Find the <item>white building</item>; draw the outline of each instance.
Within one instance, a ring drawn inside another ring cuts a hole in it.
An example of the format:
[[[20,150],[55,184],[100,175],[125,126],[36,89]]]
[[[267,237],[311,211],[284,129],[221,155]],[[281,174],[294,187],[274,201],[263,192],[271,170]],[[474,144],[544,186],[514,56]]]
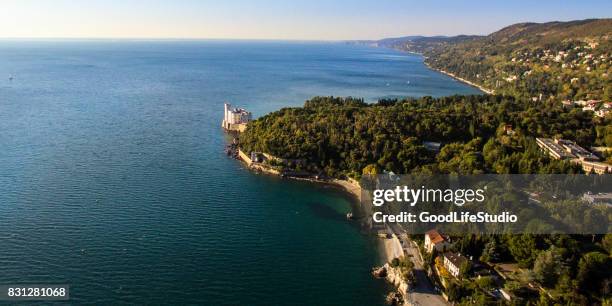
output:
[[[583,195],[582,199],[591,204],[603,204],[612,205],[612,193],[599,193],[595,194],[588,192]]]
[[[224,129],[233,131],[237,131],[242,132],[246,129],[246,125],[252,120],[252,114],[246,110],[242,108],[232,108],[231,104],[225,102],[224,107],[224,117],[222,125]]]
[[[540,138],[536,138],[536,142],[539,147],[545,151],[550,155],[556,159],[578,159],[582,161],[597,161],[600,159],[595,155],[578,145],[572,141],[561,139]]]
[[[606,164],[608,163],[599,162],[599,157],[571,141],[562,139],[536,138],[537,145],[555,159],[565,159],[569,160],[573,163],[581,165],[584,172],[589,173],[603,174],[612,173],[612,165]]]
[[[231,104],[227,103],[224,104],[225,110],[225,116],[224,120],[229,124],[238,124],[247,123],[252,120],[252,114],[244,109],[242,108],[232,108]]]
[[[612,165],[606,163],[594,161],[582,161],[580,163],[584,172],[587,173],[593,173],[601,175],[606,174],[612,173]]]
[[[430,253],[435,249],[440,252],[446,251],[444,249],[449,247],[449,242],[448,244],[447,239],[442,236],[437,230],[433,229],[425,233],[424,247],[427,252]]]
[[[574,104],[581,106],[585,106],[587,103],[587,101],[583,100],[578,100],[573,102],[576,103]]]
[[[444,266],[451,275],[458,278],[460,274],[461,268],[464,264],[468,263],[468,259],[458,253],[449,252],[445,252],[443,256],[444,262]]]
[[[605,117],[610,113],[610,109],[602,109],[604,108],[601,109],[597,111],[595,111],[595,115],[599,117]]]

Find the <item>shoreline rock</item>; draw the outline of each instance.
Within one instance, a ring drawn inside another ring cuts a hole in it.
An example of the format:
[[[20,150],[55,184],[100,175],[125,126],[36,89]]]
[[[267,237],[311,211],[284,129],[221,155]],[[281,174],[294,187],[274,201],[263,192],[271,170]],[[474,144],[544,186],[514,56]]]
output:
[[[377,267],[372,268],[372,275],[376,278],[386,278],[387,276],[387,269],[386,264],[385,266]]]
[[[393,285],[397,289],[396,293],[401,295],[402,299],[401,298],[402,304],[394,304],[397,305],[409,305],[407,301],[408,301],[408,291],[410,286],[408,282],[404,278],[402,274],[400,269],[392,267],[387,263],[385,265],[387,272],[386,281]]]
[[[403,296],[400,292],[394,291],[388,293],[385,299],[385,302],[390,305],[406,305],[406,303]]]
[[[239,149],[238,159],[244,163],[250,170],[254,170],[261,173],[267,174],[300,181],[305,181],[333,186],[339,188],[353,197],[359,202],[361,201],[361,187],[357,181],[350,178],[346,180],[338,179],[318,179],[313,176],[309,177],[285,176],[278,170],[261,163],[255,163],[249,160],[247,155]]]

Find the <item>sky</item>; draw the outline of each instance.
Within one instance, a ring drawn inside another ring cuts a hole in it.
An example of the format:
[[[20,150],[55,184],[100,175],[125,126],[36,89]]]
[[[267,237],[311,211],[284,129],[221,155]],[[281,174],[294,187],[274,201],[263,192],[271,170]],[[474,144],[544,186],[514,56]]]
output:
[[[376,39],[409,35],[433,35],[488,34],[513,23],[529,21],[533,22],[560,21],[593,18],[609,18],[612,14],[612,0],[567,1],[563,0],[509,0],[497,1],[445,0],[414,1],[406,0],[70,0],[0,0],[0,38],[132,38],[155,39],[171,38],[224,39],[266,39],[323,40]]]

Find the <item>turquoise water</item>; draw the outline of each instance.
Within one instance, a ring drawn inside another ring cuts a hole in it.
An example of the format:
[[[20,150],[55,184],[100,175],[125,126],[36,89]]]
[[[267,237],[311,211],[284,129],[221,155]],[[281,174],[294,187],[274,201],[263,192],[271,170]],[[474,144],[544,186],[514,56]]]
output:
[[[374,242],[343,218],[351,204],[342,194],[323,187],[252,174],[222,152],[227,139],[219,126],[224,100],[247,107],[258,116],[282,107],[301,105],[305,99],[315,95],[360,96],[372,101],[379,97],[441,95],[478,92],[474,89],[425,68],[420,57],[383,49],[328,43],[252,42],[244,41],[176,41],[172,42],[114,41],[0,42],[0,284],[70,283],[72,303],[119,304],[154,304],[265,305],[288,304],[319,305],[382,305],[385,283],[371,279],[368,269],[378,261]]]

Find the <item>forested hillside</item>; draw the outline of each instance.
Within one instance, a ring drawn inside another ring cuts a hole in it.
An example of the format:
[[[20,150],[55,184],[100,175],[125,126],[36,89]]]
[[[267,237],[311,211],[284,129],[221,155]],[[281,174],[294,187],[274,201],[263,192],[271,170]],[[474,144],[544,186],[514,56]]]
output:
[[[425,37],[411,37],[386,41],[379,41],[378,45],[424,54],[427,64],[433,68],[449,72],[482,86],[499,94],[507,94],[526,99],[552,101],[592,99],[609,101],[612,97],[612,84],[609,79],[612,68],[612,19],[593,19],[570,22],[530,23],[515,24],[487,36]]]
[[[568,163],[552,160],[540,153],[533,137],[556,136],[574,140],[583,145],[597,144],[612,146],[612,126],[604,118],[594,118],[577,109],[568,112],[554,103],[542,108],[539,102],[521,101],[509,96],[453,96],[435,99],[428,97],[398,101],[386,100],[370,105],[359,99],[348,98],[317,97],[305,102],[304,108],[286,108],[267,115],[251,123],[246,132],[241,135],[241,145],[245,150],[265,152],[284,158],[306,160],[310,171],[325,171],[328,175],[337,176],[347,175],[358,177],[366,167],[403,173],[413,173],[417,171],[468,173],[554,173],[577,172],[579,168]],[[439,142],[443,144],[441,152],[426,150],[425,142]]]

